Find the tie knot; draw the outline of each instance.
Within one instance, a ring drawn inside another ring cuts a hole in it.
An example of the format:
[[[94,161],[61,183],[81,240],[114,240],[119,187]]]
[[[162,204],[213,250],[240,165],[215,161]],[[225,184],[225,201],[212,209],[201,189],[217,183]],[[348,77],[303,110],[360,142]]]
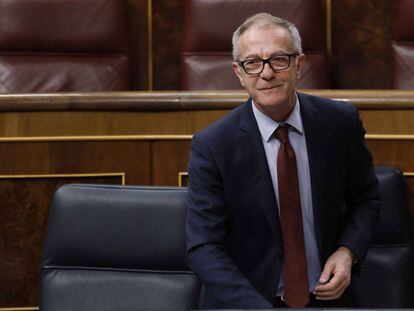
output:
[[[289,143],[288,130],[290,126],[287,124],[286,124],[282,126],[278,126],[277,130],[276,128],[277,137],[280,141],[280,142],[284,144],[285,143]]]

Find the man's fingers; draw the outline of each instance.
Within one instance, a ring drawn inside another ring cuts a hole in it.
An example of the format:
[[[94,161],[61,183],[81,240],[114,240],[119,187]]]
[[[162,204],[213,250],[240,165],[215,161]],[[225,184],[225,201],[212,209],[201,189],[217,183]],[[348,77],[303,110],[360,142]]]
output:
[[[314,293],[317,299],[324,300],[331,300],[339,298],[343,293],[350,283],[351,273],[352,257],[350,251],[344,247],[340,247],[336,252],[329,257],[326,263],[319,279],[320,284],[315,287]]]
[[[339,284],[338,280],[336,278],[332,278],[328,283],[319,285],[315,287],[315,294],[324,293],[335,291]]]
[[[324,270],[323,270],[319,279],[319,282],[322,284],[327,284],[330,279],[333,272],[334,267],[331,263],[327,262],[328,263],[324,266]]]
[[[341,278],[333,277],[329,283],[323,285],[319,285],[315,288],[315,292],[314,293],[317,299],[324,300],[330,300],[339,298],[343,293],[348,286],[349,284],[348,280],[345,278]]]
[[[316,292],[320,291],[324,292],[325,291],[330,291],[334,290],[343,279],[343,275],[342,277],[340,273],[334,273],[332,270],[331,273],[332,277],[328,282],[316,286],[315,289]],[[320,278],[321,279],[323,279],[322,274]],[[333,276],[332,274],[333,272]]]
[[[347,287],[342,285],[338,287],[331,291],[322,292],[315,294],[315,296],[317,299],[324,300],[330,300],[339,298],[342,295],[346,288]]]

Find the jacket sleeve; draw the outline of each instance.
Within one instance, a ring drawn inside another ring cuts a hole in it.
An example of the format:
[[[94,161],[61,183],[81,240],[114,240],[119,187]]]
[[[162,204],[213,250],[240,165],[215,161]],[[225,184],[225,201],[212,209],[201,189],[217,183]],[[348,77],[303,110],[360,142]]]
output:
[[[188,205],[186,224],[187,250],[190,268],[195,272],[206,287],[208,293],[220,302],[225,308],[255,308],[263,309],[272,308],[271,304],[255,289],[237,267],[227,252],[225,244],[229,219],[229,214],[224,195],[223,180],[215,161],[215,156],[204,139],[200,135],[195,135],[192,141],[190,153],[189,170]]]
[[[345,202],[347,210],[344,226],[341,237],[340,244],[349,248],[357,258],[359,262],[363,262],[365,258],[372,235],[374,231],[374,227],[379,218],[380,204],[380,200],[378,184],[378,180],[375,173],[370,152],[366,146],[364,136],[366,131],[363,127],[356,108],[352,105],[352,134],[350,138],[350,144],[347,168],[348,175],[345,192]]]

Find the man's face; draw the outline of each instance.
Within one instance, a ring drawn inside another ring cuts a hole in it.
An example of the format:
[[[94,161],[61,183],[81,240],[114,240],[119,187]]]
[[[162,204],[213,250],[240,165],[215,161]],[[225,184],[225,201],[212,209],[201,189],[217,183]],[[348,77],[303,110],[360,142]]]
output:
[[[289,68],[277,72],[273,71],[269,64],[265,64],[263,71],[259,74],[255,75],[248,75],[239,64],[234,61],[233,65],[234,70],[240,81],[254,101],[257,107],[263,112],[273,118],[277,119],[293,109],[295,101],[295,95],[296,81],[300,76],[300,70],[304,62],[304,56],[303,54],[296,57],[292,56]],[[282,54],[290,54],[295,52],[289,32],[285,28],[270,26],[261,28],[253,26],[241,35],[238,41],[238,46],[239,61],[258,58],[267,59],[275,55]]]

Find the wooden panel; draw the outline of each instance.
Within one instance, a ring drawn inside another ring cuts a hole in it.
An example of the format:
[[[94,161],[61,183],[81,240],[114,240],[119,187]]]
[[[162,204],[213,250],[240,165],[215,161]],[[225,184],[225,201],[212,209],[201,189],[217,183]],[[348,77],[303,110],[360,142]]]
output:
[[[152,145],[152,155],[151,178],[152,185],[165,185],[178,186],[178,177],[180,172],[187,172],[188,158],[190,144],[190,140],[185,141],[155,141]]]
[[[201,129],[214,121],[228,113],[228,111],[210,111],[207,113],[204,111],[198,111],[186,112],[182,111],[172,112],[141,112],[137,113],[127,112],[74,112],[67,111],[63,112],[40,112],[14,113],[6,113],[0,114],[0,137],[54,136],[100,135],[132,135],[138,133],[144,135],[153,135],[162,134],[167,135],[178,134],[191,134],[197,129]]]
[[[127,6],[129,30],[130,32],[130,40],[132,55],[134,78],[134,90],[145,90],[149,89],[149,61],[150,53],[148,38],[149,34],[148,23],[148,1],[138,0],[125,0]]]
[[[46,227],[49,204],[53,193],[59,186],[68,183],[102,183],[121,184],[122,176],[92,177],[56,177],[40,178],[36,177],[16,178],[10,178],[0,177],[0,195],[2,202],[0,209],[0,298],[0,307],[16,307],[35,306],[39,305],[38,296],[40,273],[40,264],[43,241]]]
[[[332,0],[332,41],[333,63],[333,87],[339,89],[373,89],[390,88],[391,69],[389,59],[392,23],[393,1],[389,1],[367,0],[363,1],[351,0]]]
[[[153,50],[154,90],[176,90],[180,89],[180,51],[182,39],[185,0],[153,0]]]
[[[131,184],[149,184],[149,143],[140,141],[99,141],[61,142],[0,142],[0,175],[31,174],[56,174],[69,173],[71,174],[109,172],[126,172],[126,183]]]
[[[362,121],[363,119],[364,126],[368,134],[414,134],[414,109],[412,110],[360,110],[360,114]]]
[[[372,153],[374,160],[375,164],[380,165],[386,165],[393,166],[398,168],[404,172],[414,172],[414,140],[368,140],[367,143]]]

